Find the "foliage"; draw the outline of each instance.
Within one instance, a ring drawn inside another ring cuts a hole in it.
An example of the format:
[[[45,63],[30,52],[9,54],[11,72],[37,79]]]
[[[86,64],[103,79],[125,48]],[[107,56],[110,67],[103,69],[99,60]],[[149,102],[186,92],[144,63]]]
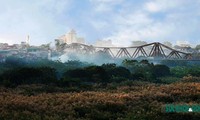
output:
[[[68,71],[64,73],[64,78],[78,78],[83,80],[81,81],[88,82],[108,82],[109,77],[105,70],[102,67],[98,66],[90,66],[82,69],[68,70]]]
[[[56,80],[56,74],[55,69],[47,67],[35,68],[31,68],[25,67],[27,68],[19,68],[11,70],[8,71],[4,73],[0,76],[1,80],[1,84],[3,84],[7,86],[9,86],[9,84],[16,86],[16,85],[27,84],[39,83],[43,84],[47,84],[51,83]]]
[[[165,65],[156,65],[153,67],[153,71],[156,77],[161,77],[170,75],[170,68]]]
[[[198,50],[200,50],[200,45],[196,45],[195,49]]]
[[[153,63],[149,63],[149,61],[145,60],[143,60],[139,62],[135,60],[124,60],[122,63],[122,65],[131,71],[132,75],[132,77],[131,78],[135,80],[141,80],[154,82],[158,82],[158,81],[157,77],[161,77],[170,75],[170,68],[165,65],[154,65]]]
[[[69,61],[66,63],[44,60],[26,62],[23,66],[19,67],[18,65],[9,63],[0,64],[1,71],[0,78],[0,90],[0,119],[5,120],[27,120],[61,120],[65,119],[74,120],[76,119],[81,120],[133,120],[148,119],[159,120],[182,119],[188,119],[191,117],[198,120],[199,115],[195,113],[194,114],[176,113],[166,113],[162,112],[163,106],[166,104],[200,104],[200,66],[178,66],[169,68],[165,65],[159,64],[154,65],[146,60],[139,61],[133,60],[124,60],[121,66],[110,63],[97,66],[77,61]],[[57,76],[59,72],[60,77]]]
[[[93,65],[86,62],[76,61],[78,60],[70,61],[69,60],[63,64],[67,65],[66,66],[66,68],[70,70],[71,69],[83,68],[88,66],[92,66]]]
[[[163,60],[159,63],[170,67],[183,66],[187,66],[189,63],[187,61],[181,60]]]
[[[184,67],[176,66],[178,67],[174,67],[170,69],[170,70],[172,74],[173,75],[177,77],[183,77],[188,75],[189,73],[189,68],[188,67]]]
[[[179,82],[181,79],[177,77],[168,76],[166,77],[161,77],[159,78],[161,83],[169,84],[177,82]]]
[[[116,64],[104,64],[102,65],[103,69],[105,69],[107,73],[108,73],[110,77],[117,77],[128,78],[126,79],[130,78],[131,74],[129,70],[127,68],[119,66],[116,66]]]
[[[177,77],[182,77],[190,75],[194,76],[198,76],[196,77],[200,76],[200,66],[192,66],[188,67],[190,66],[186,67],[182,67],[179,66],[171,68],[171,74],[172,74]]]
[[[5,65],[6,64],[13,66],[19,67],[20,66],[24,66],[25,63],[26,65],[26,61],[24,59],[12,56],[8,57],[7,57],[5,61]]]
[[[199,77],[188,75],[189,76],[184,76],[181,81],[182,82],[188,82],[186,83],[190,82],[199,83],[200,81],[200,77]]]
[[[108,119],[112,120],[121,119],[129,120],[148,119],[160,120],[175,119],[185,119],[191,117],[197,119],[199,115],[194,113],[193,114],[175,113],[166,113],[162,112],[163,106],[166,104],[195,104],[199,103],[200,85],[199,83],[186,83],[178,82],[180,83],[165,85],[160,85],[147,83],[143,84],[140,83],[133,86],[121,85],[123,86],[118,86],[116,90],[96,91],[75,92],[61,93],[63,92],[49,93],[43,93],[31,95],[27,95],[21,94],[20,90],[29,88],[27,85],[24,89],[23,86],[17,88],[11,89],[7,89],[0,86],[0,94],[1,92],[0,101],[0,113],[1,119],[7,119],[5,120],[13,119],[20,120],[25,119],[34,120],[36,119],[41,120],[41,119],[45,120],[54,119],[59,120],[66,119],[75,120],[73,119],[88,120],[103,120]],[[37,87],[36,85],[31,87]]]

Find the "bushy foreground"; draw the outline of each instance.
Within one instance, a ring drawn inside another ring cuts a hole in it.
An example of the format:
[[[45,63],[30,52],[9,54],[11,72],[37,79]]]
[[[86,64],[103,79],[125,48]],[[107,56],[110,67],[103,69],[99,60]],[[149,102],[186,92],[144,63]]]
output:
[[[66,63],[47,61],[40,61],[29,63],[13,62],[12,60],[0,65],[0,119],[3,120],[79,120],[171,120],[175,119],[184,120],[200,120],[200,113],[168,113],[164,112],[164,106],[167,104],[200,104],[200,66],[177,66],[169,67],[165,65],[151,63],[146,60],[139,61],[133,60],[124,60],[121,65],[111,64],[96,65],[85,63],[78,61],[69,61]]]
[[[1,88],[0,93],[1,93],[0,100],[0,119],[5,120],[24,120],[28,119],[33,120],[62,120],[64,119],[69,120],[73,120],[77,119],[82,120],[125,120],[162,120],[181,119],[188,120],[194,119],[198,120],[200,118],[199,113],[166,113],[162,110],[164,104],[185,104],[200,104],[200,83],[192,82],[180,82],[172,84],[166,85],[160,85],[143,82],[135,82],[128,85],[130,86],[124,86],[122,85],[113,90],[108,88],[97,91],[73,92],[67,92],[39,93],[34,95],[26,94],[25,89],[29,89],[37,86],[20,86],[14,89]],[[186,78],[182,81],[188,80],[191,78]]]

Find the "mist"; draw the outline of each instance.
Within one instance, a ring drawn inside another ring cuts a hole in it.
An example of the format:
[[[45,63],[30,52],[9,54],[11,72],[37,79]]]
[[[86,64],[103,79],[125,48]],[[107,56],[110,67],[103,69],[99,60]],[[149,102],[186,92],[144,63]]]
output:
[[[123,59],[115,59],[113,58],[109,55],[104,53],[98,52],[94,54],[85,54],[74,52],[67,52],[62,55],[58,57],[53,57],[52,60],[58,60],[62,62],[63,63],[67,62],[68,61],[78,61],[90,63],[97,65],[101,65],[106,63],[110,63],[121,64],[122,60]]]

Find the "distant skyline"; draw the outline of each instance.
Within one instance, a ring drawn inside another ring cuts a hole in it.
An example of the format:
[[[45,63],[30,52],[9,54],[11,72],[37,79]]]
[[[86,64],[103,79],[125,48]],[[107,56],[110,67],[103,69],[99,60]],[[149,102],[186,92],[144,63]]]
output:
[[[35,45],[45,44],[51,42],[54,44],[54,39],[55,39],[73,29],[77,31],[78,36],[84,37],[87,43],[92,44],[98,39],[104,39],[106,40],[111,39],[114,45],[121,46],[127,46],[131,45],[131,41],[136,41],[140,40],[150,42],[155,42],[153,41],[161,42],[168,41],[174,44],[186,43],[194,45],[200,44],[200,1],[198,0],[0,0],[0,43],[10,43],[8,44],[19,43],[22,41],[26,41],[28,34],[30,37],[30,44]]]

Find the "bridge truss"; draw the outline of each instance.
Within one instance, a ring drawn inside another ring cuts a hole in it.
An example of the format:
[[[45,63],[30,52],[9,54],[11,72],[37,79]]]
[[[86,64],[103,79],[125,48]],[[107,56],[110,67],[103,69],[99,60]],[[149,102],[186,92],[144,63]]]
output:
[[[141,58],[151,58],[170,59],[175,59],[190,60],[192,59],[192,55],[191,53],[187,53],[180,51],[174,49],[158,42],[153,42],[155,43],[151,43],[139,46],[127,47],[102,47],[83,45],[85,44],[74,43],[70,44],[67,48],[69,48],[73,49],[77,52],[85,53],[88,54],[103,53],[108,55],[112,57],[113,58],[128,58],[132,59]]]

